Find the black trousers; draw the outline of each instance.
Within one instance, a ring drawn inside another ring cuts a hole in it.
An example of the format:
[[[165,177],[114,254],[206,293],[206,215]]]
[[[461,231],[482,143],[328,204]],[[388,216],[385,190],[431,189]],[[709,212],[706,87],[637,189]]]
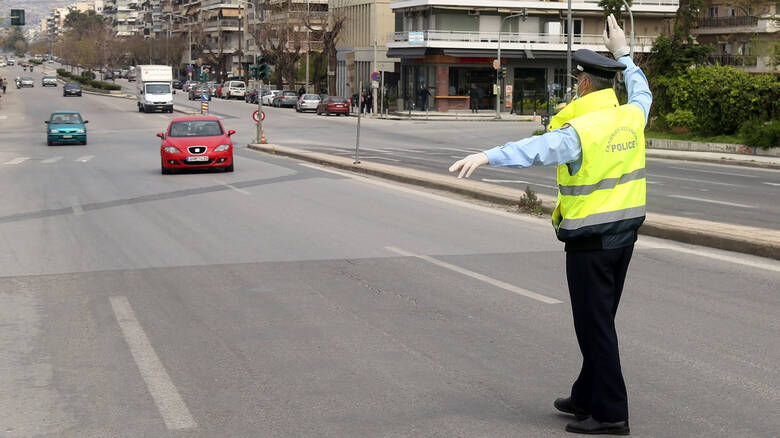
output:
[[[632,245],[623,248],[586,251],[570,251],[566,253],[566,269],[576,335],[583,358],[582,367],[579,375],[572,387],[571,397],[574,404],[590,413],[597,421],[608,422],[624,421],[628,419],[627,393],[620,365],[617,336],[614,321],[624,284],[633,249]]]

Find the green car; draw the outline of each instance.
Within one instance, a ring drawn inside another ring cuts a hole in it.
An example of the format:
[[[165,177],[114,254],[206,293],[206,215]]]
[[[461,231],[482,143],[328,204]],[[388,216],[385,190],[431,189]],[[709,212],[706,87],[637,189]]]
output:
[[[87,145],[87,132],[85,124],[89,122],[83,119],[79,113],[75,111],[58,111],[51,114],[50,119],[44,122],[47,124],[47,144],[50,146],[56,143],[70,143]]]

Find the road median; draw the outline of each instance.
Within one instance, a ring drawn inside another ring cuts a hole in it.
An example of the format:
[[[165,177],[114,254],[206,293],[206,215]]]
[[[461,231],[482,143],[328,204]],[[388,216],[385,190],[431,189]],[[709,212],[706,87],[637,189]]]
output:
[[[446,191],[498,204],[517,206],[525,194],[523,190],[514,189],[483,182],[457,178],[425,171],[366,161],[356,164],[349,158],[272,144],[249,144],[248,148],[256,151],[289,157],[353,172],[379,177],[404,183]],[[652,213],[648,213],[645,223],[640,230],[641,234],[698,245],[750,254],[780,260],[780,231]],[[550,213],[555,205],[555,198],[549,196],[537,195],[542,202],[541,207],[546,213]]]

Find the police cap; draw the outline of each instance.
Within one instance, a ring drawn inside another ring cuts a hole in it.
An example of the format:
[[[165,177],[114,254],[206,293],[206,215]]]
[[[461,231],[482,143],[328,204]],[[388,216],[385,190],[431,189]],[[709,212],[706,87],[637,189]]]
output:
[[[576,77],[577,72],[585,72],[609,79],[613,79],[616,73],[623,70],[628,66],[588,49],[579,49],[573,55],[573,61],[575,65],[573,73]]]

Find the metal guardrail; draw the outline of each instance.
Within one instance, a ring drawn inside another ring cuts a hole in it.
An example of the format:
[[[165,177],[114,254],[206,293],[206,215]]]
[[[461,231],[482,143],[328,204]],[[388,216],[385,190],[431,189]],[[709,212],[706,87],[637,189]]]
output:
[[[515,43],[520,44],[566,44],[566,35],[562,34],[530,33],[487,32],[437,31],[423,31],[395,32],[388,34],[388,42],[409,42],[409,33],[423,33],[423,42],[430,41],[437,41],[471,43],[497,43],[500,35],[502,45]],[[574,35],[573,44],[584,45],[603,45],[603,35],[591,34]],[[651,47],[656,37],[648,36],[635,36],[635,46],[640,47]],[[419,39],[414,40],[419,43]]]
[[[698,25],[700,27],[727,27],[748,26],[750,27],[757,26],[758,22],[758,17],[754,16],[737,16],[735,17],[724,17],[704,18],[699,20]]]

